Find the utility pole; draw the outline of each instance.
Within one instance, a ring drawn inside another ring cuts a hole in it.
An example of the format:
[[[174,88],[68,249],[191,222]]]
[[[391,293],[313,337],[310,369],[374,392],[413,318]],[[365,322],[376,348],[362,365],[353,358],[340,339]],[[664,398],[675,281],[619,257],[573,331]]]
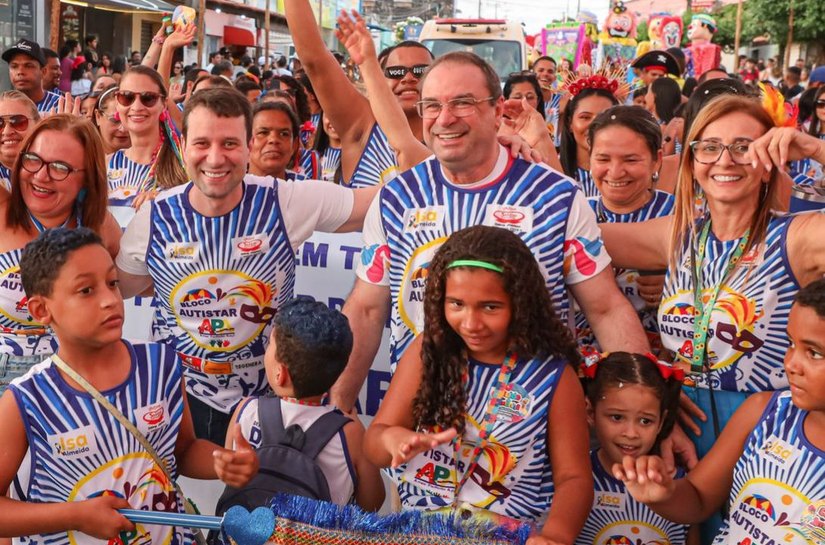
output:
[[[794,6],[794,0],[790,0],[789,7],[789,13],[788,28],[789,26],[787,41],[784,58],[784,68],[787,69],[790,65],[790,52],[793,39]]]
[[[741,33],[743,6],[743,0],[738,0],[735,31],[735,43],[734,47],[735,51],[734,60],[734,74],[737,74],[739,70],[739,54]]]
[[[270,57],[270,30],[271,26],[270,15],[270,0],[266,0],[265,11],[265,27],[264,31],[265,45],[264,44],[265,60],[264,65],[269,67],[270,61],[269,62]]]

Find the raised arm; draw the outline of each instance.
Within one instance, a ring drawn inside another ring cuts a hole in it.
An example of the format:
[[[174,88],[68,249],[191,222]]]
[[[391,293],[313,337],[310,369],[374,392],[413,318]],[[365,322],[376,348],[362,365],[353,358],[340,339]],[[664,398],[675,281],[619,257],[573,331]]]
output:
[[[360,141],[362,137],[371,127],[374,121],[367,99],[354,87],[322,40],[315,16],[307,0],[285,0],[285,13],[297,54],[300,58],[323,110],[336,128],[344,143]]]
[[[353,10],[351,17],[343,11],[338,19],[337,38],[344,44],[352,59],[359,67],[370,99],[369,103],[376,121],[386,135],[389,142],[396,153],[400,170],[407,170],[431,155],[430,149],[417,140],[400,105],[384,80],[383,72],[378,61],[372,38],[361,16]]]

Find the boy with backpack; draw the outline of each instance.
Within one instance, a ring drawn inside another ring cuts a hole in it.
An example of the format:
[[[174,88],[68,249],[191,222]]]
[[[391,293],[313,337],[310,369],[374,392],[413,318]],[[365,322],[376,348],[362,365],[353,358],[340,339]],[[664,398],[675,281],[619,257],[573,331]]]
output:
[[[343,314],[309,298],[297,298],[288,302],[279,309],[264,360],[268,382],[275,395],[244,399],[234,413],[227,434],[227,448],[231,448],[238,426],[242,435],[256,450],[260,463],[259,473],[243,489],[228,487],[218,502],[216,512],[220,514],[233,505],[241,505],[249,509],[264,505],[277,493],[282,492],[345,505],[353,499],[363,509],[374,512],[383,504],[384,488],[379,470],[362,455],[362,442],[365,430],[356,415],[346,416],[333,406],[323,404],[328,391],[345,368],[353,346],[352,333],[347,320]]]

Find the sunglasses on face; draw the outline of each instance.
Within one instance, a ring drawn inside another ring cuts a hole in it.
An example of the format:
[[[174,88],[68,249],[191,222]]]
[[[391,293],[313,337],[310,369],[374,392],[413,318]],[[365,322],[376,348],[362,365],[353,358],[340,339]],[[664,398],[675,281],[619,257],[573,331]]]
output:
[[[0,116],[0,131],[4,129],[7,123],[14,131],[23,132],[28,128],[30,119],[24,115],[14,114],[15,115]]]
[[[146,107],[152,107],[157,103],[159,99],[164,98],[160,93],[152,92],[147,92],[137,93],[129,91],[118,91],[115,96],[119,104],[125,107],[131,106],[137,98]]]
[[[392,66],[384,68],[384,74],[386,78],[399,80],[404,78],[410,72],[417,79],[421,78],[428,67],[426,64],[419,64],[411,67],[403,66]]]
[[[816,108],[825,108],[825,99],[823,99],[815,101],[815,104]]]

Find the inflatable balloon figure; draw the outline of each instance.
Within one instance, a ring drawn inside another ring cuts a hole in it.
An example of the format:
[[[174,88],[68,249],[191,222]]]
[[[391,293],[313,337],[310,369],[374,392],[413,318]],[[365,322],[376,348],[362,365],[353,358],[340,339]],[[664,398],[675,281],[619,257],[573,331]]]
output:
[[[636,57],[637,42],[636,37],[636,27],[637,23],[635,15],[629,11],[622,1],[617,1],[613,6],[605,22],[603,30],[599,35],[599,47],[598,64],[619,64],[626,65]]]
[[[650,16],[648,22],[648,32],[649,40],[640,42],[637,49],[637,58],[652,50],[665,50],[676,47],[680,47],[683,34],[683,28],[681,16],[676,16],[666,13],[657,13]]]
[[[710,42],[717,29],[716,22],[709,14],[694,14],[688,29],[688,37],[692,43],[684,51],[686,58],[686,75],[698,78],[704,73],[719,66],[721,62],[721,47]]]

